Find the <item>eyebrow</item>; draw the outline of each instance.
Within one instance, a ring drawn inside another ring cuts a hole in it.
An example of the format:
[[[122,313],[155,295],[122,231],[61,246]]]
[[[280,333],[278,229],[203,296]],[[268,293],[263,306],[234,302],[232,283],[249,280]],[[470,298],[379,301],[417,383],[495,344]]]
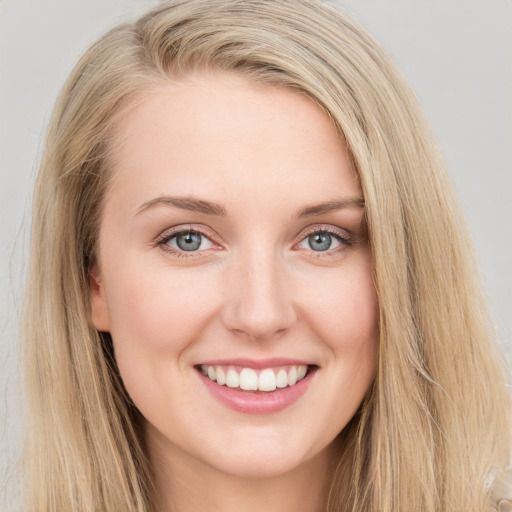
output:
[[[153,199],[142,204],[136,211],[136,215],[153,208],[157,206],[173,206],[185,210],[217,216],[227,216],[227,211],[223,206],[217,203],[188,196],[184,197],[162,196]],[[342,209],[352,207],[364,208],[365,204],[363,199],[359,197],[345,197],[347,198],[336,199],[314,205],[307,205],[298,212],[297,218],[305,218],[315,216]]]
[[[364,208],[365,204],[363,199],[359,197],[354,196],[328,201],[320,204],[307,206],[301,209],[298,214],[298,218],[305,218],[322,214],[342,209],[351,207]]]
[[[190,211],[198,212],[210,215],[221,216],[226,216],[227,212],[223,206],[217,203],[192,197],[180,197],[162,196],[143,203],[137,210],[136,215],[154,207],[162,205],[173,206],[182,209]]]

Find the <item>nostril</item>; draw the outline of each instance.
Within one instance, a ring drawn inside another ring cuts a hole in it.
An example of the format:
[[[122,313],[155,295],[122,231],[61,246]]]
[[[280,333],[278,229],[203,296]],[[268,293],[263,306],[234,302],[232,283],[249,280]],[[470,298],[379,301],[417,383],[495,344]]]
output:
[[[273,341],[282,336],[297,322],[297,315],[292,303],[278,284],[279,279],[270,276],[262,277],[260,273],[253,272],[250,281],[244,281],[238,282],[229,298],[223,306],[221,318],[225,327],[238,337],[245,337],[257,342]],[[257,279],[257,284],[253,283]]]

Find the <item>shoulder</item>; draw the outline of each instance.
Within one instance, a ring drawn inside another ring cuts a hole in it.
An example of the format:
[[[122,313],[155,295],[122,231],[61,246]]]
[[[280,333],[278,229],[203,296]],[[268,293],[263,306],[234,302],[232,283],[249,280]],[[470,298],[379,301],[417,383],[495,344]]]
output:
[[[498,512],[512,512],[512,500],[500,500],[498,503]]]
[[[498,512],[512,512],[512,464],[506,470],[494,476],[490,485],[490,494]]]

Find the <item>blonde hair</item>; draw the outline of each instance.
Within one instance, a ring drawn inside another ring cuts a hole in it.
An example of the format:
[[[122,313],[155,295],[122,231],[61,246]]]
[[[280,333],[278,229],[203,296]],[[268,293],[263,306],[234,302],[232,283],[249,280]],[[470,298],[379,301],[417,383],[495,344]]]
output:
[[[33,511],[148,512],[152,503],[151,468],[145,457],[140,415],[123,390],[108,335],[98,333],[90,321],[89,271],[94,259],[104,191],[108,184],[110,159],[116,152],[111,128],[124,109],[170,77],[208,68],[237,72],[261,83],[286,87],[312,98],[328,113],[347,143],[363,190],[380,312],[380,354],[376,378],[357,414],[337,438],[341,454],[329,497],[328,511],[365,511],[480,512],[496,505],[486,482],[505,468],[510,456],[510,400],[498,351],[488,333],[485,307],[475,275],[472,252],[460,213],[434,142],[415,98],[379,44],[344,14],[315,0],[178,0],[161,5],[133,23],[112,29],[86,52],[65,84],[51,122],[35,195],[31,262],[27,300],[25,343],[27,393],[32,423],[28,425],[31,501]]]

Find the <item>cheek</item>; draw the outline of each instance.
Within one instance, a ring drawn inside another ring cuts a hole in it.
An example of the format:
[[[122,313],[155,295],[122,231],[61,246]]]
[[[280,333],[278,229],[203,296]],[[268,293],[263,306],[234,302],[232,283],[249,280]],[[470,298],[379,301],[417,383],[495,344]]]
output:
[[[316,337],[321,340],[328,354],[327,358],[332,378],[331,385],[325,392],[325,398],[330,404],[330,409],[336,418],[333,424],[344,425],[356,411],[373,380],[377,367],[379,340],[379,327],[378,323],[379,313],[378,302],[368,259],[350,268],[350,272],[341,270],[329,284],[325,283],[321,294],[312,294],[308,307],[310,324],[315,330]],[[324,418],[324,422],[329,422],[329,418]]]
[[[120,268],[116,281],[112,280],[108,299],[111,316],[111,330],[116,360],[122,379],[128,393],[143,415],[149,417],[162,408],[162,392],[165,396],[169,389],[186,376],[189,369],[181,355],[200,338],[205,326],[214,314],[216,300],[212,295],[213,283],[204,276],[193,277],[190,273],[173,272],[171,276],[161,269],[150,269],[130,275]],[[186,397],[173,397],[174,403]]]
[[[308,303],[307,311],[310,316],[311,323],[334,352],[343,351],[356,353],[361,351],[365,353],[377,344],[378,336],[378,303],[374,285],[368,268],[363,266],[346,274],[341,271],[339,277],[325,284],[321,293],[316,294],[312,293]]]
[[[212,314],[211,310],[215,302],[213,296],[213,284],[207,275],[195,275],[189,272],[177,272],[170,273],[156,269],[150,272],[146,267],[145,271],[131,278],[118,281],[109,298],[112,325],[112,334],[119,344],[137,344],[142,351],[168,351],[170,342],[174,348],[178,349],[189,342],[191,337]]]
[[[214,311],[215,299],[212,295],[213,284],[203,276],[192,277],[191,273],[179,272],[169,272],[161,268],[145,268],[146,271],[128,274],[120,264],[117,279],[112,280],[109,297],[109,308],[111,312],[111,332],[117,364],[126,389],[143,414],[159,409],[158,397],[162,390],[169,389],[169,379],[179,379],[185,377],[188,367],[182,354],[200,338],[205,326],[209,322]]]

